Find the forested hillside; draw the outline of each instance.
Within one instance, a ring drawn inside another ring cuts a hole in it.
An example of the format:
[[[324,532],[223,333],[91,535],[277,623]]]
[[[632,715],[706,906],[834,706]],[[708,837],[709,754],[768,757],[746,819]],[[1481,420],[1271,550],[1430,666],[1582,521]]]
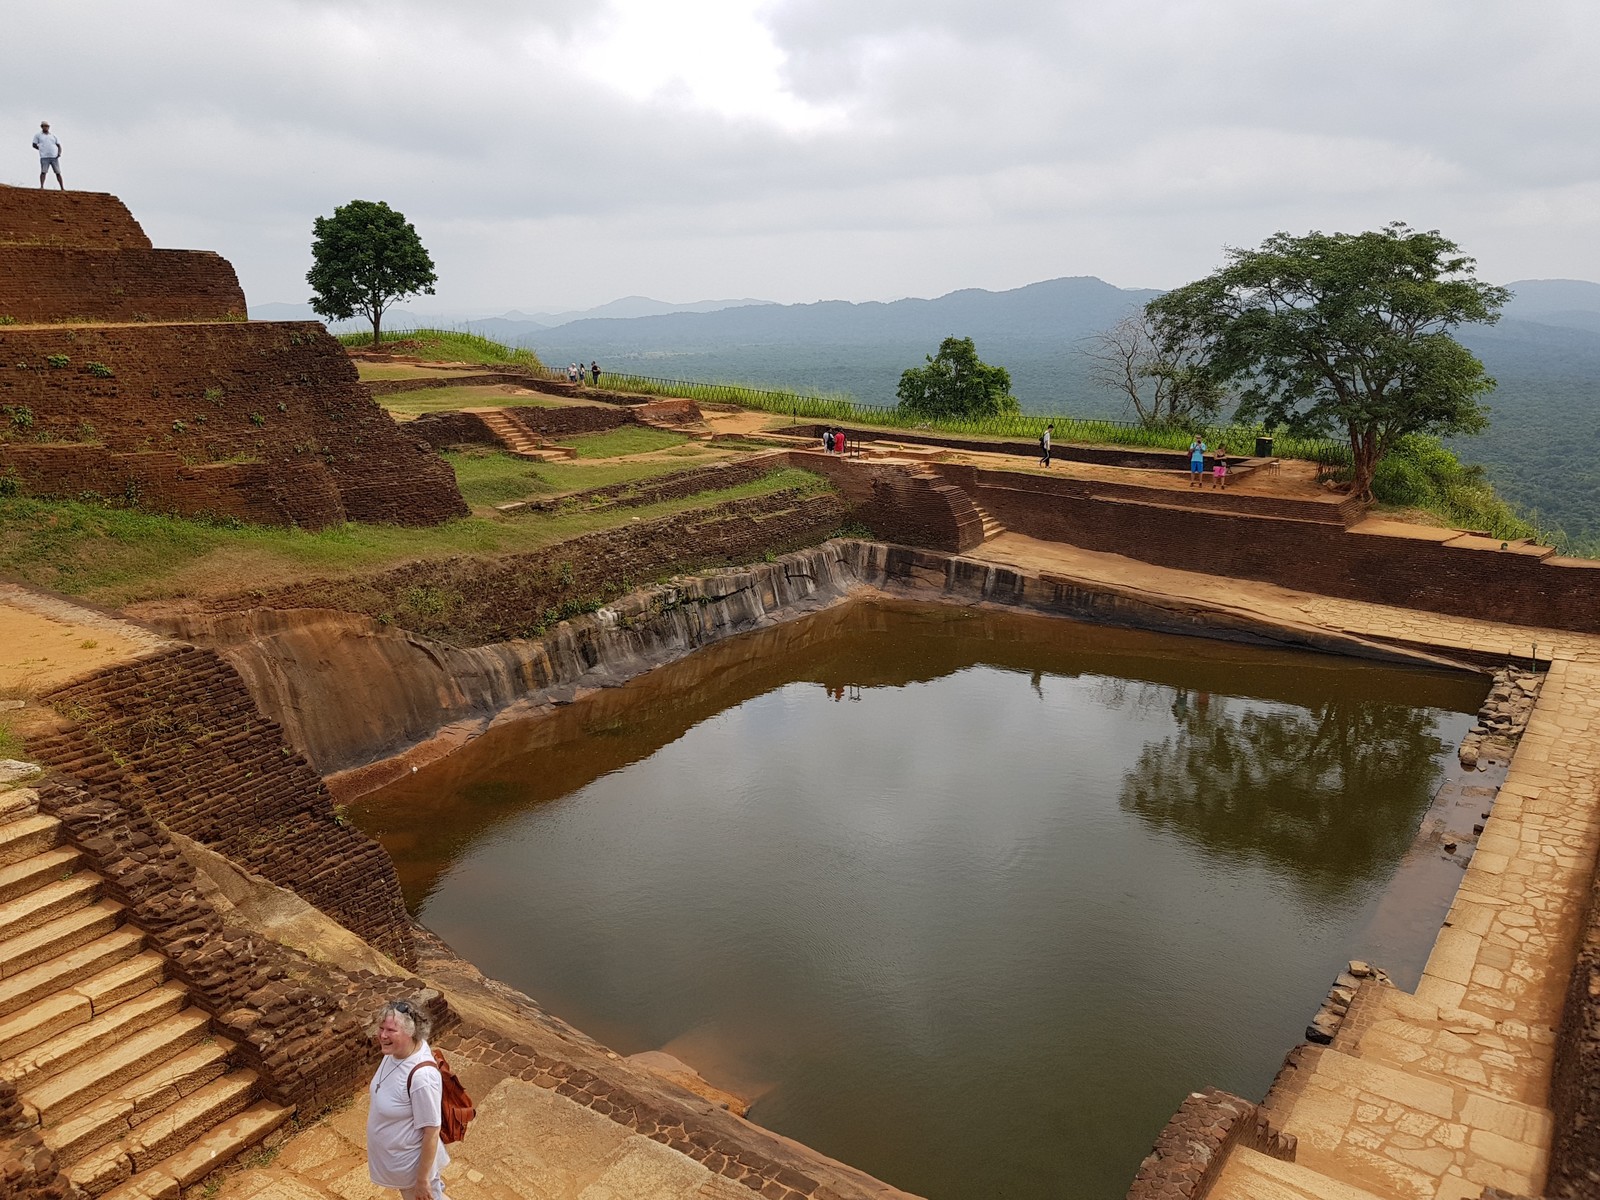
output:
[[[858,304],[767,305],[623,320],[582,320],[554,329],[532,329],[505,320],[474,323],[484,333],[529,345],[549,363],[596,359],[610,369],[681,379],[725,379],[788,389],[847,393],[865,403],[892,404],[900,371],[922,362],[944,336],[971,336],[985,361],[1007,366],[1025,410],[1127,417],[1119,401],[1089,380],[1084,351],[1089,338],[1159,293],[1119,288],[1090,277],[1055,279],[1008,292],[962,291],[937,299]],[[1489,433],[1453,444],[1463,460],[1485,464],[1502,493],[1594,551],[1600,551],[1600,283],[1546,280],[1512,283],[1516,295],[1499,325],[1461,330],[1460,338],[1480,356],[1500,385],[1492,397]]]

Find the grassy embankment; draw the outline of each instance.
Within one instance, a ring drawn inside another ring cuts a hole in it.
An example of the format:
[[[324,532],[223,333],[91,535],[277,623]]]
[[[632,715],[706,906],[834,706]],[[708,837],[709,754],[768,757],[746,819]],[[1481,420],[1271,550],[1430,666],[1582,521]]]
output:
[[[647,520],[740,497],[761,495],[787,488],[827,486],[806,472],[784,468],[750,483],[624,511],[574,508],[536,516],[506,516],[494,511],[493,504],[643,479],[686,467],[682,459],[580,463],[531,463],[494,452],[447,454],[473,515],[428,529],[354,523],[319,531],[217,522],[155,514],[95,501],[45,501],[16,496],[0,497],[0,572],[33,584],[112,606],[139,600],[230,592],[306,578],[357,574],[411,560],[535,551],[579,535],[637,519]]]
[[[929,421],[903,417],[893,408],[860,404],[845,396],[790,393],[735,384],[676,381],[607,372],[602,381],[607,388],[645,395],[682,396],[702,402],[730,404],[809,422],[836,422],[888,429],[914,429],[987,439],[1036,439],[1046,422],[1053,423],[1055,442],[1129,446],[1180,450],[1188,445],[1193,429],[1152,429],[1128,423],[1043,414],[1012,414],[972,421]],[[1379,511],[1415,521],[1484,531],[1502,539],[1534,538],[1572,552],[1591,553],[1600,547],[1572,545],[1562,530],[1541,527],[1534,516],[1526,514],[1497,494],[1481,468],[1468,467],[1433,437],[1409,437],[1381,467],[1373,484]],[[1310,460],[1327,467],[1335,479],[1349,466],[1349,447],[1337,440],[1288,437],[1276,434],[1274,452],[1278,457]],[[477,336],[436,331],[391,335],[397,340],[411,337],[419,346],[462,347],[462,352],[506,355],[520,353]],[[1252,448],[1260,428],[1236,426],[1210,426],[1201,431],[1209,444]]]

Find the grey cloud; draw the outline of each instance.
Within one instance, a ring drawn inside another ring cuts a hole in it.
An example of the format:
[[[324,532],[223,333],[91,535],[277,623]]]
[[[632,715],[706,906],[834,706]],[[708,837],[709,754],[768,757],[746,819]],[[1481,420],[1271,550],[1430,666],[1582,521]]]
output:
[[[789,0],[766,8],[784,61],[779,82],[826,117],[798,131],[761,116],[708,113],[680,90],[639,102],[620,91],[594,56],[604,3],[259,0],[247,6],[159,0],[137,6],[64,0],[38,13],[29,37],[63,47],[51,56],[17,55],[0,111],[17,134],[14,159],[0,158],[0,181],[30,183],[24,133],[49,115],[66,141],[69,184],[121,192],[167,244],[209,244],[231,255],[255,300],[301,297],[311,218],[354,196],[387,200],[407,213],[435,249],[451,308],[497,303],[570,308],[640,291],[677,299],[744,293],[783,299],[891,296],[1094,271],[1127,285],[1173,284],[1216,263],[1223,243],[1251,243],[1278,228],[1352,228],[1398,217],[1449,232],[1502,275],[1600,275],[1600,153],[1591,134],[1600,112],[1591,66],[1600,55],[1600,22],[1589,3],[1416,0],[1412,3],[1283,4],[1277,0],[1097,4],[1010,0]]]

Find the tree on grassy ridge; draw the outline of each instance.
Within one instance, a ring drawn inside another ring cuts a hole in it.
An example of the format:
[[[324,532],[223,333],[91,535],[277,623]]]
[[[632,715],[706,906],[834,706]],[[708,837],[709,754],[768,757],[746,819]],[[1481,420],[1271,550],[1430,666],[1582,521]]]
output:
[[[1020,404],[1010,392],[1010,375],[1005,368],[984,363],[979,359],[972,338],[947,337],[941,342],[936,356],[925,356],[926,366],[904,370],[897,388],[898,409],[902,414],[921,419],[971,419],[1020,412]]]
[[[1228,264],[1204,278],[1159,297],[1146,306],[1158,347],[1167,352],[1192,343],[1204,346],[1204,369],[1217,383],[1242,385],[1239,417],[1310,434],[1342,427],[1349,439],[1353,463],[1352,492],[1369,499],[1374,471],[1399,438],[1412,433],[1443,435],[1480,432],[1488,421],[1477,400],[1495,387],[1480,361],[1449,334],[1464,323],[1494,323],[1511,293],[1475,279],[1475,261],[1437,231],[1420,233],[1397,221],[1380,230],[1354,234],[1275,234],[1258,249],[1227,249]]]
[[[314,222],[313,266],[305,278],[315,291],[310,302],[312,309],[327,320],[348,320],[358,313],[373,325],[372,345],[379,345],[382,314],[396,301],[419,294],[435,294],[435,268],[413,225],[384,202],[355,200],[336,208],[332,217],[317,217]]]

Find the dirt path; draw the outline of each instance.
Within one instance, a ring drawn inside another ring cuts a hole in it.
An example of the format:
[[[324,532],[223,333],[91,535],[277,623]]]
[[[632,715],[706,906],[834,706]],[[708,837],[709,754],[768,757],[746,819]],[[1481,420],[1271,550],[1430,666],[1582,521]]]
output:
[[[0,645],[5,648],[0,660],[0,695],[10,698],[32,696],[81,675],[124,661],[170,644],[164,638],[118,618],[73,603],[13,585],[0,583]]]

